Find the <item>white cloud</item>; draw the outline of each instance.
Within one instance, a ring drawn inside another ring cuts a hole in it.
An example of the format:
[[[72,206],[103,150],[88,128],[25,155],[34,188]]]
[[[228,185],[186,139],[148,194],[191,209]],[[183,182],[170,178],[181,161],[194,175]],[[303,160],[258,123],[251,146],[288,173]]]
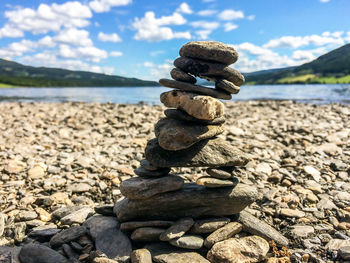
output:
[[[97,65],[93,65],[84,62],[80,60],[76,60],[72,59],[64,60],[59,59],[54,53],[50,52],[41,52],[43,53],[38,53],[32,56],[25,56],[20,62],[36,66],[43,66],[48,67],[63,68],[73,70],[91,71],[92,72],[108,74],[114,74],[114,67],[101,67]]]
[[[49,47],[51,48],[56,46],[56,44],[53,40],[53,38],[49,36],[46,36],[42,38],[38,41],[38,45],[41,46],[45,47]]]
[[[59,46],[58,55],[60,57],[64,58],[77,59],[81,59],[96,62],[100,62],[100,60],[108,57],[107,53],[105,50],[99,49],[93,46],[81,47],[74,48],[70,46],[63,44]]]
[[[157,50],[155,51],[151,51],[150,54],[152,56],[157,56],[165,53],[165,51],[163,50]]]
[[[231,31],[238,28],[238,27],[237,25],[230,22],[226,23],[224,25],[224,31],[227,32]]]
[[[17,9],[5,12],[5,16],[8,20],[4,27],[0,29],[0,37],[16,37],[23,36],[25,31],[31,32],[34,34],[43,34],[52,31],[58,31],[63,27],[67,28],[76,27],[76,28],[88,26],[90,22],[88,19],[92,17],[92,13],[88,7],[76,1],[59,4],[53,3],[52,5],[40,4],[37,9],[25,8],[17,8]]]
[[[209,16],[213,15],[217,13],[217,10],[209,9],[205,9],[207,10],[202,10],[197,12],[197,15],[202,16]]]
[[[221,25],[217,22],[201,21],[193,21],[195,22],[191,22],[190,25],[195,28],[202,28],[202,30],[199,30],[194,33],[198,36],[198,38],[203,40],[207,39],[212,32],[214,30],[220,26]]]
[[[219,19],[224,20],[231,20],[240,19],[244,18],[244,13],[242,11],[238,11],[230,9],[229,9],[222,11],[218,16]]]
[[[151,42],[155,42],[165,40],[170,40],[176,38],[181,38],[190,39],[191,35],[189,31],[181,32],[174,32],[171,28],[165,26],[174,25],[182,25],[187,22],[185,18],[180,14],[175,12],[170,16],[163,16],[157,19],[154,12],[150,11],[145,13],[144,17],[140,18],[135,18],[132,27],[138,32],[134,35],[134,39],[139,40],[145,40]]]
[[[269,42],[264,45],[264,47],[269,48],[298,48],[304,46],[313,45],[317,46],[328,45],[342,45],[344,44],[344,40],[339,36],[341,36],[340,32],[336,32],[336,34],[335,35],[325,32],[327,34],[323,35],[295,36],[285,36],[275,39],[270,40]]]
[[[121,56],[124,54],[120,51],[113,51],[109,53],[110,56],[117,57]]]
[[[320,0],[320,2],[325,3],[331,1],[329,0]]]
[[[186,2],[184,2],[176,9],[176,13],[177,12],[185,14],[192,14],[193,12],[190,7]]]
[[[91,46],[93,45],[92,41],[89,37],[89,32],[85,30],[81,30],[74,28],[69,28],[63,30],[59,32],[59,34],[53,37],[53,40],[57,42],[71,45],[80,46]]]
[[[162,64],[155,64],[151,62],[147,61],[143,63],[143,65],[144,67],[149,68],[151,76],[154,78],[152,79],[169,78],[170,76],[170,72],[173,67],[173,61],[169,60],[164,60],[166,61]]]
[[[317,58],[318,56],[323,54],[326,53],[326,49],[321,47],[321,48],[314,49],[310,50],[297,50],[293,52],[291,58],[297,61],[311,61]]]
[[[116,33],[108,34],[102,33],[104,32],[99,32],[98,37],[99,40],[105,42],[121,42],[122,40]]]
[[[111,7],[120,6],[124,6],[132,3],[132,0],[93,0],[95,1],[90,1],[89,4],[90,8],[95,12],[99,13],[106,12],[110,11]]]
[[[210,30],[214,30],[220,26],[221,25],[217,22],[201,21],[193,21],[195,22],[191,22],[190,25],[195,28],[202,28]]]
[[[246,17],[248,18],[246,19],[253,21],[251,20],[255,20],[255,15],[250,15]]]

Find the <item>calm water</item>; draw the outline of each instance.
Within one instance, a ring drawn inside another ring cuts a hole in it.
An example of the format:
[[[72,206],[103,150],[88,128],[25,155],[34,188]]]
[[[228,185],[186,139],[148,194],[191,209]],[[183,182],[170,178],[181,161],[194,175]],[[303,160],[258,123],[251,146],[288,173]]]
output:
[[[95,102],[133,103],[137,103],[142,101],[151,104],[159,104],[159,96],[162,92],[171,90],[163,87],[140,87],[118,88],[86,88],[83,87],[79,88],[0,88],[0,102],[16,101],[27,102],[61,102],[72,101]],[[263,85],[257,86],[242,86],[239,94],[233,96],[233,100],[254,100],[265,99],[288,100],[294,100],[303,102],[324,103],[341,103],[350,104],[350,85],[271,85],[267,86]]]

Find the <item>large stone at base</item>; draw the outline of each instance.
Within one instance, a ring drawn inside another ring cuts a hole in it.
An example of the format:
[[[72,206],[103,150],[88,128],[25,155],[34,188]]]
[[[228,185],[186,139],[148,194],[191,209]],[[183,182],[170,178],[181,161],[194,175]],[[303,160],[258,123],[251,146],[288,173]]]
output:
[[[203,140],[186,149],[177,151],[168,151],[163,149],[158,143],[156,139],[149,140],[145,150],[145,158],[153,165],[159,167],[212,167],[235,166],[244,166],[249,160],[246,154],[230,145],[224,140],[220,138],[215,138],[213,139],[209,139]]]
[[[218,189],[210,189],[192,183],[186,184],[180,190],[157,195],[145,200],[131,200],[126,198],[117,202],[113,210],[117,216],[119,221],[123,222],[133,220],[164,219],[176,219],[186,217],[192,217],[197,218],[203,216],[224,216],[238,213],[257,199],[258,193],[255,187],[239,184],[235,187],[230,187]]]

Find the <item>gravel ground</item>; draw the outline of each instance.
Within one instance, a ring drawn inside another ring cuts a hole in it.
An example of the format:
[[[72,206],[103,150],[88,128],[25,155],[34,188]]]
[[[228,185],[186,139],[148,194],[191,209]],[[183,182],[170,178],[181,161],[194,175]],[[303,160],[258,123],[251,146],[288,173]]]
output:
[[[133,176],[133,170],[143,158],[143,150],[148,140],[154,137],[153,126],[163,115],[163,106],[84,103],[0,103],[0,246],[19,245],[29,240],[30,233],[41,227],[50,226],[61,228],[81,223],[93,212],[92,208],[104,204],[112,204],[121,197],[119,189],[120,182]],[[257,186],[261,194],[260,199],[246,210],[274,227],[290,240],[289,250],[294,261],[317,262],[340,260],[350,257],[350,105],[321,105],[301,104],[288,101],[249,101],[226,103],[226,130],[222,136],[231,144],[251,155],[253,160],[242,170],[241,182]],[[85,212],[80,213],[77,220],[62,222],[54,211],[64,206],[85,206]],[[183,173],[188,180],[193,180],[201,174],[201,169],[181,168],[176,171]]]

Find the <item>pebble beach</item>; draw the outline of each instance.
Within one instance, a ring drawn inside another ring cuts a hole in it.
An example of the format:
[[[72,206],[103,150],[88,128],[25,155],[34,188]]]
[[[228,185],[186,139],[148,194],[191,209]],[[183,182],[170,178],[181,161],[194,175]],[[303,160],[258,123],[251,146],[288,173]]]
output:
[[[148,140],[154,138],[154,123],[164,116],[164,106],[141,104],[59,103],[0,103],[0,245],[8,248],[1,250],[4,258],[24,244],[40,239],[37,232],[44,229],[53,229],[46,238],[62,229],[83,224],[87,218],[99,211],[108,214],[115,201],[122,197],[119,188],[121,182],[135,176],[133,171],[144,157],[144,149]],[[267,259],[272,259],[289,257],[294,262],[329,262],[350,260],[350,106],[338,104],[319,105],[296,103],[292,101],[244,101],[225,103],[225,130],[220,136],[228,143],[246,153],[250,158],[248,164],[240,168],[240,182],[258,187],[260,198],[245,210],[274,228],[289,240],[288,246],[280,251],[271,246]],[[199,168],[176,168],[172,169],[188,182],[197,180],[204,172]],[[72,259],[84,261],[91,252],[77,249],[71,255]],[[58,211],[63,207],[69,207],[62,216]],[[66,255],[67,251],[58,251]],[[244,231],[237,234],[244,236]]]

